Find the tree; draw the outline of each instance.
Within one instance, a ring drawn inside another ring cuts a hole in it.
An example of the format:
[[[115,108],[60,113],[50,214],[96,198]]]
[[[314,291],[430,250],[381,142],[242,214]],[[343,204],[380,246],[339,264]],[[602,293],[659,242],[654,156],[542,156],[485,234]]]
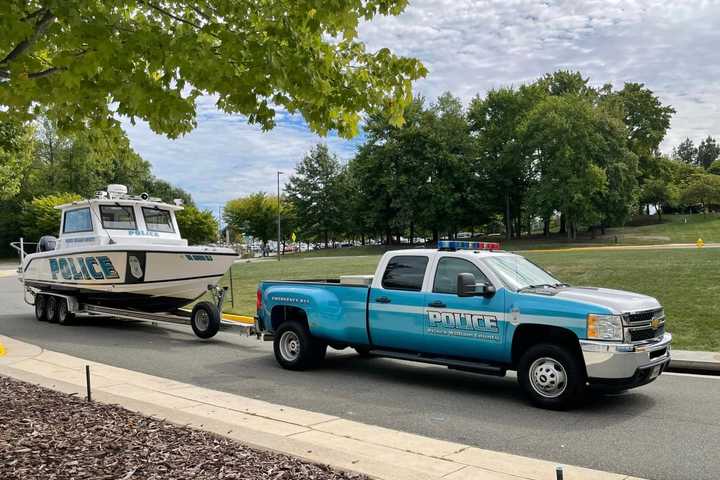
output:
[[[133,194],[146,191],[146,187],[153,179],[149,163],[143,159],[131,148],[129,140],[120,127],[110,127],[105,129],[89,128],[82,131],[70,133],[62,131],[56,124],[48,119],[44,119],[38,133],[37,152],[30,181],[30,188],[37,195],[59,192],[73,192],[86,197],[94,195],[95,191],[103,189],[109,184],[114,183],[125,184]]]
[[[22,232],[25,239],[29,241],[37,241],[42,235],[51,235],[55,236],[59,234],[61,219],[61,211],[55,207],[60,205],[83,199],[79,195],[72,193],[58,193],[60,194],[51,195],[35,198],[30,202],[25,204],[22,213]]]
[[[264,245],[275,236],[277,225],[277,198],[269,197],[264,192],[260,192],[244,197],[234,199],[227,202],[224,209],[223,219],[234,231],[255,237],[261,240]]]
[[[682,192],[681,197],[683,204],[690,205],[698,204],[702,205],[704,211],[708,211],[710,205],[716,205],[720,204],[720,177],[715,175],[700,173],[692,176]]]
[[[476,139],[478,151],[474,164],[474,178],[479,180],[482,184],[477,186],[488,192],[488,200],[498,212],[503,212],[505,226],[506,238],[510,238],[514,232],[518,237],[520,233],[520,218],[525,200],[528,194],[529,178],[529,157],[521,141],[519,129],[528,114],[540,100],[544,98],[551,92],[559,93],[567,89],[580,89],[581,77],[563,74],[558,77],[557,85],[553,86],[553,76],[548,76],[533,84],[516,88],[503,88],[489,91],[485,98],[475,97],[471,102],[468,113],[468,120],[471,133]],[[542,208],[536,213],[547,219],[552,212],[552,209]]]
[[[648,174],[646,173],[653,158],[659,154],[659,148],[670,126],[670,120],[675,111],[671,106],[663,105],[658,97],[641,83],[625,83],[622,89],[616,92],[610,92],[603,95],[603,100],[607,103],[613,103],[616,99],[620,104],[621,108],[619,113],[627,129],[627,147],[637,156],[640,179],[640,183]],[[612,107],[607,105],[608,109],[612,111]],[[609,85],[604,90],[609,91]]]
[[[632,168],[632,155],[624,145],[625,131],[586,97],[575,95],[564,95],[559,97],[548,97],[540,102],[530,113],[521,127],[522,142],[531,154],[531,194],[535,202],[545,209],[555,208],[567,218],[569,240],[575,238],[579,224],[592,225],[602,221],[609,214],[616,214],[611,205],[616,203],[624,205],[631,203],[633,190],[634,172],[621,181],[630,181],[629,187],[610,192],[615,167]]]
[[[49,117],[63,128],[83,129],[90,123],[100,126],[117,124],[117,115],[146,120],[154,131],[174,138],[191,130],[196,124],[196,98],[203,93],[217,97],[216,106],[224,112],[245,115],[250,123],[260,124],[265,130],[273,127],[276,107],[300,113],[313,130],[322,134],[333,128],[346,137],[355,135],[361,111],[388,110],[394,123],[401,124],[403,107],[411,100],[411,82],[427,72],[418,60],[394,56],[386,47],[371,53],[357,39],[358,25],[378,15],[399,15],[406,6],[408,0],[353,0],[320,5],[313,1],[277,2],[242,2],[234,0],[178,1],[160,0],[110,1],[68,0],[8,0],[0,3],[0,106],[0,114],[27,121],[45,108]]]
[[[680,195],[678,188],[673,184],[662,178],[649,178],[644,183],[641,191],[640,198],[641,202],[654,205],[658,216],[658,222],[662,222],[662,211],[664,205],[674,206],[678,203]]]
[[[188,240],[189,244],[203,244],[217,240],[218,232],[218,223],[211,211],[207,210],[200,210],[192,205],[185,205],[183,210],[177,211],[176,217],[182,237]]]
[[[697,149],[696,162],[699,166],[707,170],[720,156],[720,148],[713,137],[709,136],[701,142]]]
[[[23,180],[31,164],[35,147],[32,133],[32,129],[16,122],[0,122],[0,200],[7,200],[13,198],[20,192]]]
[[[687,138],[678,145],[678,146],[674,148],[673,155],[677,160],[690,165],[697,165],[697,157],[698,149],[694,145],[693,141]]]
[[[152,177],[145,181],[141,191],[145,192],[152,196],[159,198],[167,202],[172,202],[176,199],[182,200],[183,205],[192,207],[195,205],[191,195],[186,191],[181,188],[174,186],[168,182],[154,177]]]
[[[336,156],[329,152],[327,145],[323,144],[318,144],[300,161],[286,186],[286,190],[289,202],[293,205],[301,234],[305,238],[321,239],[327,245],[330,238],[343,231],[343,223],[344,213],[341,208],[345,194],[341,179],[342,169]]]
[[[707,168],[707,172],[711,174],[718,175],[720,175],[720,160],[716,160]]]

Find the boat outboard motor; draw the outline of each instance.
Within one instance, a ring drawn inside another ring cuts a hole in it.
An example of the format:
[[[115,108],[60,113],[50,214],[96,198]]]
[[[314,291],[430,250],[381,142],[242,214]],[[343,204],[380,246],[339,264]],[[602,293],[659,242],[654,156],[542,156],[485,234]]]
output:
[[[41,252],[52,251],[56,249],[57,239],[56,237],[49,235],[45,235],[47,236],[42,236],[38,242],[36,249],[36,252]]]

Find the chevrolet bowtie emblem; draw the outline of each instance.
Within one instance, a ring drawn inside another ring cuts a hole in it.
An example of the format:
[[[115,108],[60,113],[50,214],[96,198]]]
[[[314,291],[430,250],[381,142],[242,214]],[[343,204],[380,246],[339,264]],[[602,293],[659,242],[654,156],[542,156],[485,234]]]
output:
[[[658,318],[653,318],[651,322],[651,327],[652,325],[653,330],[657,330],[660,324],[660,319]]]

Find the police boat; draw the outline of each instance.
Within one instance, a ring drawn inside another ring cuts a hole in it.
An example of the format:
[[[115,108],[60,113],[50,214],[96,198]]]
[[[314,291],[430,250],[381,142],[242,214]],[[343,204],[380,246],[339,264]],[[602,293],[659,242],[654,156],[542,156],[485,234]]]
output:
[[[207,337],[214,335],[219,327],[223,290],[217,287],[219,281],[238,256],[233,249],[210,246],[190,246],[180,235],[175,213],[183,209],[181,200],[170,204],[144,194],[131,196],[124,185],[109,185],[106,191],[97,192],[95,198],[60,205],[61,221],[59,237],[43,236],[37,244],[36,253],[26,255],[23,247],[19,248],[22,262],[18,270],[19,280],[25,285],[26,301],[34,305],[37,319],[64,323],[76,313],[96,313],[143,320],[173,321],[183,317],[180,307],[186,306],[210,291],[212,301],[198,302],[192,312],[192,326],[198,336]]]

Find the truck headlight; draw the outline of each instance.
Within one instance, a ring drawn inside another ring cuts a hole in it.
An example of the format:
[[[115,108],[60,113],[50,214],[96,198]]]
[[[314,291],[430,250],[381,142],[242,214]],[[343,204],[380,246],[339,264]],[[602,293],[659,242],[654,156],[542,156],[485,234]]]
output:
[[[590,339],[616,341],[623,341],[623,330],[622,315],[611,315],[589,314],[587,317],[587,338]]]

